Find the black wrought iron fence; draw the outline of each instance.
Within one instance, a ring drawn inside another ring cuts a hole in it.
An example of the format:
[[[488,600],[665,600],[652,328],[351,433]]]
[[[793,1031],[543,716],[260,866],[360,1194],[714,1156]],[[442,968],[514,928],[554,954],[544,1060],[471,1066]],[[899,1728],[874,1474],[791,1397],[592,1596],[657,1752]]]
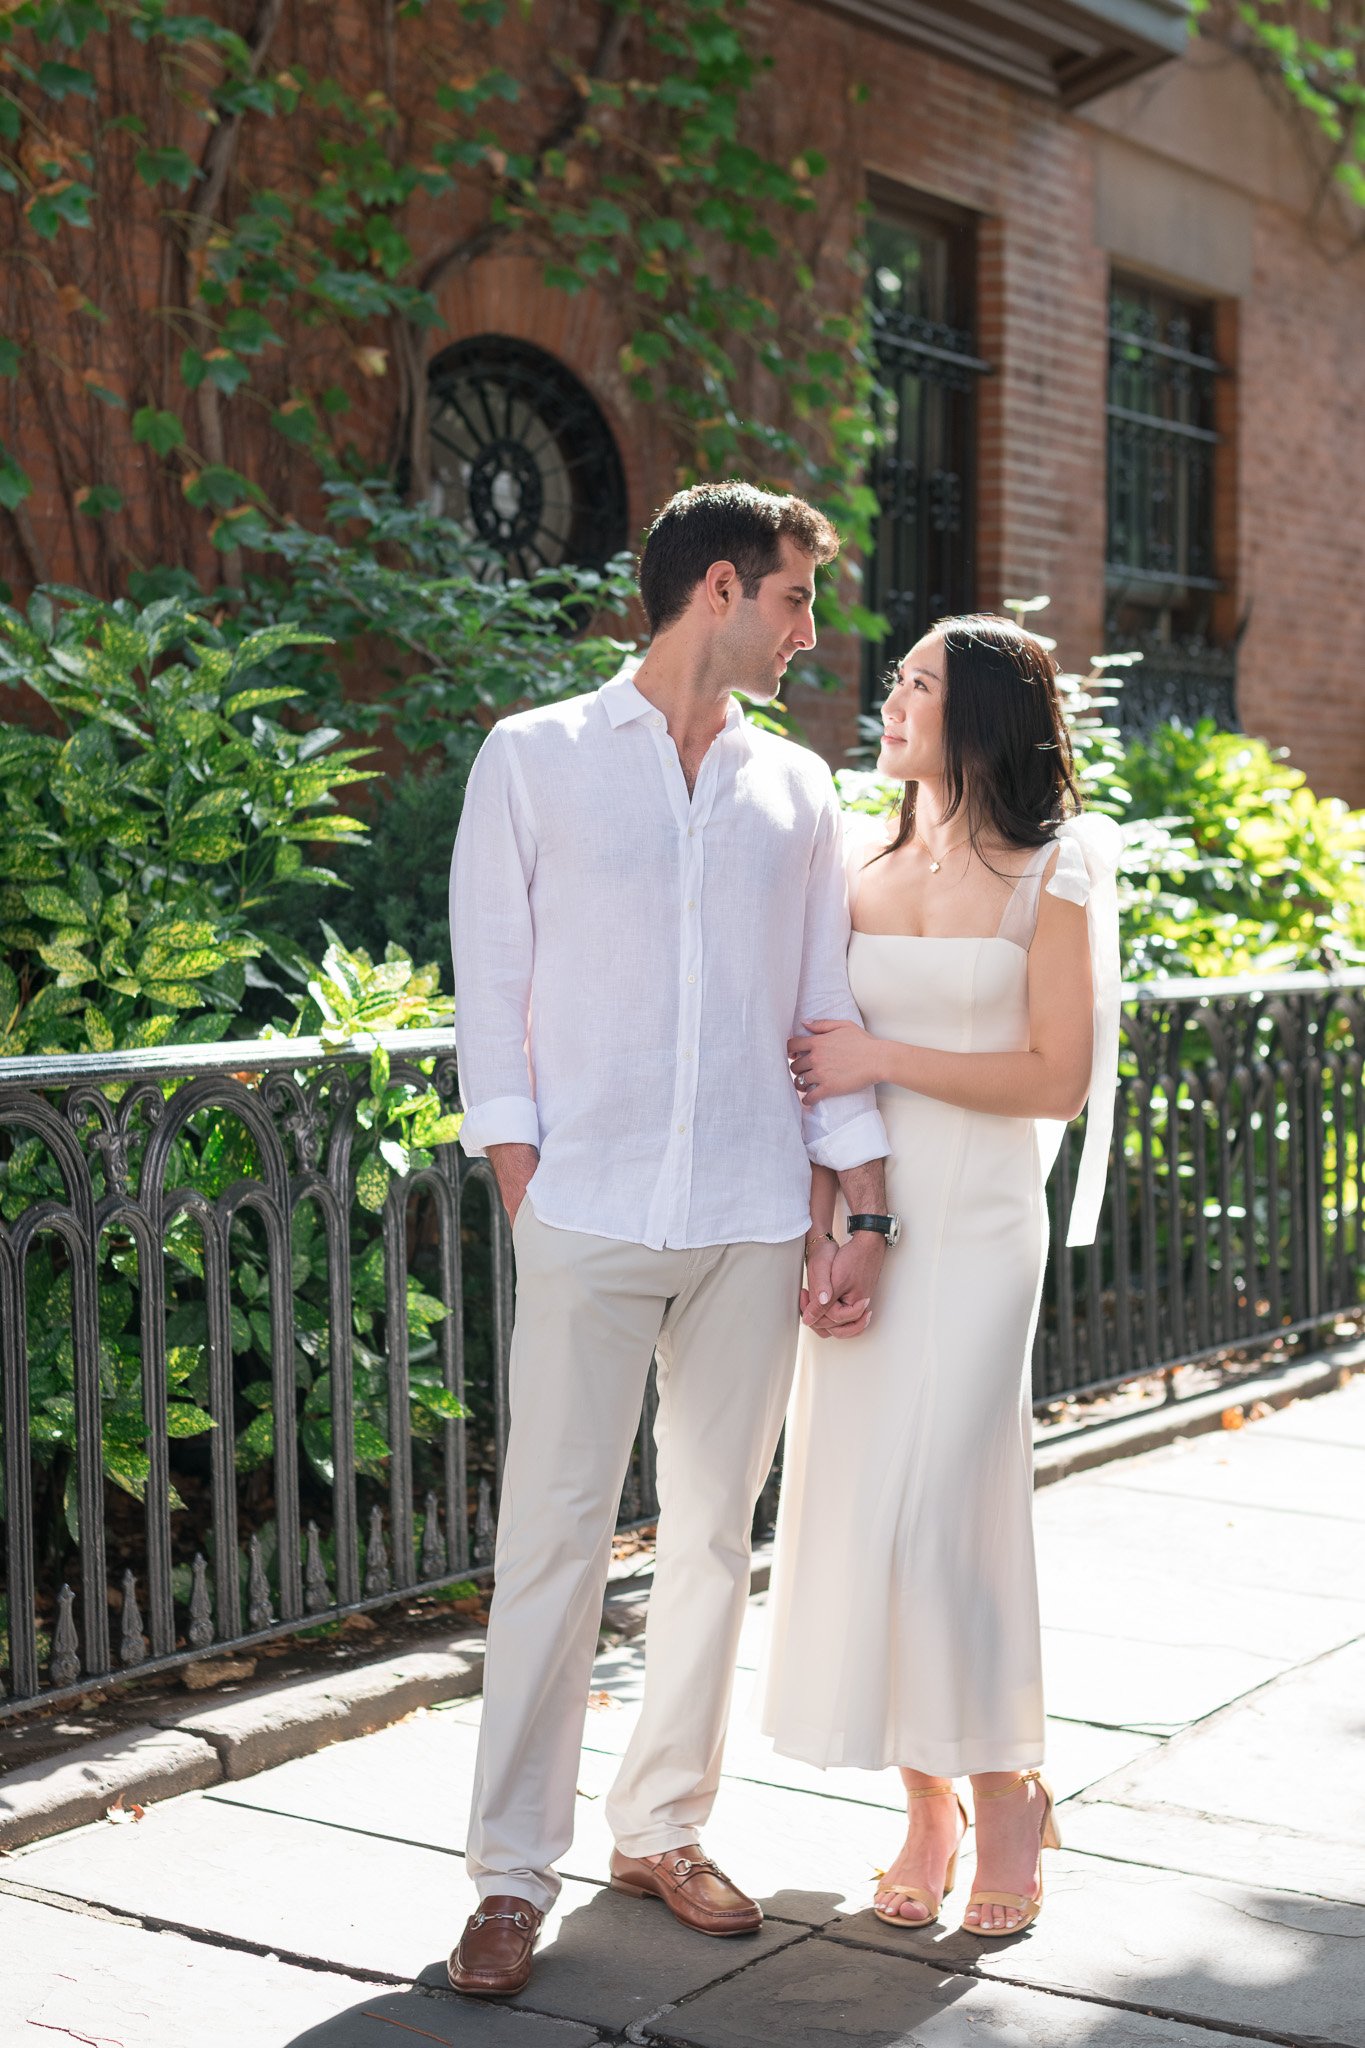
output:
[[[1176,980],[1131,988],[1125,1010],[1114,1146],[1101,1231],[1094,1248],[1066,1251],[1064,1236],[1083,1124],[1070,1128],[1050,1184],[1053,1243],[1034,1357],[1034,1392],[1038,1404],[1321,1325],[1360,1303],[1365,1254],[1361,1227],[1365,973],[1297,974],[1262,979]]]
[[[370,1052],[299,1041],[6,1062],[0,1072],[0,1364],[3,1368],[5,1585],[0,1716],[229,1647],[239,1647],[455,1581],[489,1563],[507,1422],[506,1382],[513,1281],[511,1240],[487,1167],[448,1145],[391,1184],[372,1210],[357,1196]],[[1359,1298],[1365,975],[1168,984],[1129,991],[1114,1161],[1098,1246],[1052,1255],[1034,1362],[1037,1400],[1098,1387],[1323,1320]],[[456,1097],[452,1033],[390,1035],[391,1079]],[[623,1522],[656,1512],[649,1399],[622,1499]],[[1080,1133],[1070,1133],[1053,1177],[1054,1245],[1060,1245]]]

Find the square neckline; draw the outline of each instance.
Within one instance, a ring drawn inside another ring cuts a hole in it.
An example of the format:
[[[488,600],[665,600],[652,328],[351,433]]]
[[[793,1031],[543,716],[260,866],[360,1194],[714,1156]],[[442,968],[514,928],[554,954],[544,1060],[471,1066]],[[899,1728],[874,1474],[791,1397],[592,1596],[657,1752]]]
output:
[[[857,927],[853,920],[862,875],[870,861],[849,862],[850,936],[907,942],[949,944],[1006,944],[1027,958],[1036,924],[1038,899],[1049,856],[1058,852],[1059,842],[1054,836],[1032,851],[1030,859],[1021,873],[1015,877],[996,932],[991,934],[952,934],[869,932]],[[1009,937],[1004,929],[1021,903],[1024,907],[1028,930],[1027,940]],[[1020,898],[1020,890],[1030,884],[1026,898]]]

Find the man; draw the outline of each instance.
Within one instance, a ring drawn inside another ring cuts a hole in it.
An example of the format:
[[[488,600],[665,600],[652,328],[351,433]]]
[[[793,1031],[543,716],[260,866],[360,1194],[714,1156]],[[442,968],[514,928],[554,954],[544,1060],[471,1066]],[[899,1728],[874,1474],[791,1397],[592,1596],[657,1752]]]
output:
[[[834,529],[806,503],[729,483],[681,492],[659,514],[641,555],[639,588],[653,637],[642,664],[588,696],[512,716],[491,730],[470,777],[452,868],[451,907],[465,1152],[489,1158],[514,1231],[518,1298],[510,1368],[511,1413],[467,1862],[481,1899],[448,1966],[454,1988],[488,1996],[526,1984],[540,1921],[559,1890],[553,1864],[571,1842],[577,1767],[614,1523],[652,1357],[657,1352],[659,1526],[642,1713],[605,1810],[616,1840],[610,1880],[619,1890],[661,1897],[684,1923],[715,1936],[755,1931],[762,1912],[703,1855],[698,1839],[715,1797],[749,1571],[750,1520],[780,1433],[794,1362],[804,1247],[812,1325],[837,1335],[864,1327],[886,1242],[874,1228],[805,1247],[811,1161],[836,1169],[852,1213],[884,1211],[886,1138],[870,1089],[802,1112],[787,1066],[785,1042],[802,1019],[857,1016],[845,973],[848,918],[837,801],[829,771],[813,753],[747,723],[730,693],[771,700],[794,653],[814,646],[814,572],[838,553]]]

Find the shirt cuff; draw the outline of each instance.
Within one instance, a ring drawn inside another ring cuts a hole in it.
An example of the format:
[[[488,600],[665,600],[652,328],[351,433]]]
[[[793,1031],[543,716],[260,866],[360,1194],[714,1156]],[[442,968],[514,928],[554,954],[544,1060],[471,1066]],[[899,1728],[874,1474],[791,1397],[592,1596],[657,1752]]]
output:
[[[507,1143],[525,1144],[539,1149],[540,1133],[535,1101],[515,1096],[495,1099],[465,1111],[459,1137],[460,1145],[468,1158],[485,1156],[488,1146]]]
[[[840,1172],[889,1156],[891,1150],[881,1115],[874,1110],[857,1115],[849,1122],[819,1138],[807,1142],[807,1151],[812,1163]]]

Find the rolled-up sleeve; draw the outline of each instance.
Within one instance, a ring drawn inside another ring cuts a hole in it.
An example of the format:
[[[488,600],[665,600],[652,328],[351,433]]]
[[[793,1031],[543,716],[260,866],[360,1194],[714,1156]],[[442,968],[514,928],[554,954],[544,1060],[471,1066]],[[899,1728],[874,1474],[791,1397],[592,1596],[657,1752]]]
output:
[[[801,976],[793,1035],[800,1035],[806,1023],[825,1018],[862,1022],[849,985],[847,968],[850,922],[838,800],[831,781],[828,801],[819,821],[808,874]],[[803,1139],[811,1162],[839,1172],[889,1155],[890,1147],[872,1087],[868,1087],[854,1093],[827,1098],[802,1110]]]
[[[449,899],[456,1010],[455,1024],[461,1097],[465,1113],[459,1141],[468,1156],[483,1156],[488,1146],[503,1143],[540,1144],[540,1134],[528,1045],[533,959],[532,919],[529,896],[536,855],[533,821],[510,739],[495,726],[481,747],[469,777],[452,860]]]

